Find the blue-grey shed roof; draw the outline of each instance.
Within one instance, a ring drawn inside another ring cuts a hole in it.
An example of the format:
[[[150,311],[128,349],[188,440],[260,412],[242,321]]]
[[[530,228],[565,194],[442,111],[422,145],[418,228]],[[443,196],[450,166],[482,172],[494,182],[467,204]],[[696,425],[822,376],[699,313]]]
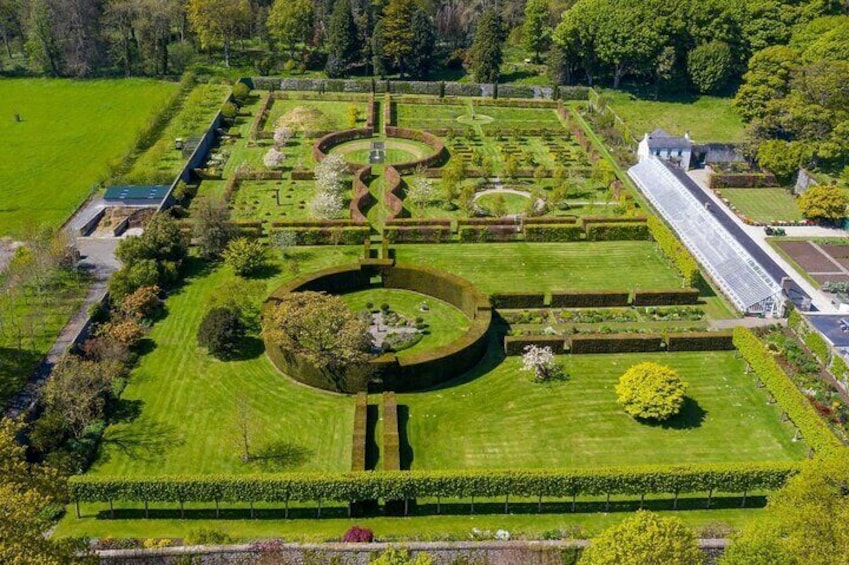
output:
[[[150,201],[151,205],[161,202],[165,197],[169,189],[169,185],[127,185],[125,186],[112,186],[107,188],[104,199],[108,201]]]

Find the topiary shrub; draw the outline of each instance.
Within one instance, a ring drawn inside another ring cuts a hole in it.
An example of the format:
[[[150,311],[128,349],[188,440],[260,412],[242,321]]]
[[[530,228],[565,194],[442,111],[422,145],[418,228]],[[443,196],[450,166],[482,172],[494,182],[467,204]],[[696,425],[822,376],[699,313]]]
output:
[[[355,525],[348,529],[341,540],[345,543],[371,543],[375,539],[372,530]]]
[[[208,311],[201,322],[197,335],[197,340],[199,345],[207,348],[210,354],[219,358],[225,358],[233,354],[237,349],[246,332],[245,326],[237,313],[228,308],[218,307]]]
[[[634,366],[624,373],[616,387],[617,401],[629,415],[636,418],[663,421],[679,413],[684,403],[686,384],[681,379],[677,372],[671,368],[652,362],[644,362]]]
[[[250,94],[250,88],[245,84],[241,82],[236,82],[232,88],[232,92],[233,96],[237,102],[241,105]]]

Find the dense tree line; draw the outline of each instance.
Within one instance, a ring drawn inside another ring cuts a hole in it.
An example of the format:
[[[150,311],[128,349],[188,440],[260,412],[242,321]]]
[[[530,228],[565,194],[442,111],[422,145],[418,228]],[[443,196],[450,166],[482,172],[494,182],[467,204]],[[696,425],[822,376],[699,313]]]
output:
[[[552,72],[565,82],[579,81],[591,84],[601,81],[618,88],[624,77],[664,88],[674,83],[688,84],[700,92],[719,92],[737,81],[745,71],[750,57],[769,46],[788,44],[794,32],[794,27],[824,15],[836,14],[847,8],[843,3],[817,0],[809,2],[790,0],[686,0],[672,3],[659,0],[579,0],[564,13],[562,19],[553,32]]]
[[[220,53],[222,62],[228,67],[236,54],[260,73],[273,72],[280,64],[286,70],[326,70],[329,75],[397,73],[423,79],[433,68],[438,58],[458,67],[475,36],[478,18],[488,8],[498,12],[499,34],[522,23],[526,0],[470,0],[0,0],[0,33],[5,59],[20,67],[24,60],[31,71],[57,76],[128,75],[161,75],[181,73],[196,52]],[[541,33],[551,25],[547,2],[536,1],[535,21]],[[545,44],[534,42],[531,46],[538,53]]]

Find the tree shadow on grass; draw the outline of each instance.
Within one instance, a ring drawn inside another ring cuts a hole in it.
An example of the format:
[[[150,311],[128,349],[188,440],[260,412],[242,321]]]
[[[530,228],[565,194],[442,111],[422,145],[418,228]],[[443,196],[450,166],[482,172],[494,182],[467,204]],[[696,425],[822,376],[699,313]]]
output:
[[[491,327],[488,336],[488,346],[484,356],[480,362],[474,368],[452,380],[442,383],[428,390],[432,391],[449,388],[468,383],[487,374],[492,371],[503,362],[506,357],[499,336],[499,332],[495,327]]]
[[[245,336],[239,343],[236,349],[222,360],[229,361],[245,361],[257,358],[263,354],[265,350],[264,342],[260,338],[253,336]]]
[[[142,417],[137,417],[132,425],[120,424],[108,427],[104,433],[101,445],[110,447],[132,458],[144,461],[155,459],[165,451],[175,447],[179,447],[183,442],[179,439],[174,427],[168,424],[153,421]],[[109,460],[108,451],[101,450],[99,461],[104,462]]]
[[[695,429],[701,426],[707,416],[707,412],[699,405],[697,401],[689,397],[685,397],[683,406],[681,410],[677,415],[662,422],[642,421],[641,422],[651,426],[677,430]]]
[[[268,279],[280,274],[281,270],[280,265],[273,263],[266,263],[246,277],[245,278],[252,280],[263,280]]]
[[[629,500],[611,500],[609,504],[602,500],[591,501],[579,500],[574,508],[576,516],[605,512],[614,513],[631,513],[641,508],[652,511],[672,511],[685,515],[690,511],[703,512],[708,506],[708,498],[701,496],[679,498],[677,506],[671,496],[660,499],[649,499],[641,503],[638,496]],[[252,516],[246,503],[234,504],[221,504],[218,517],[222,520],[283,520],[286,515],[282,504],[278,507],[257,507]],[[558,500],[544,499],[541,505],[535,501],[510,502],[507,509],[511,515],[573,514],[571,500]],[[426,516],[445,515],[468,516],[471,512],[470,502],[443,499],[438,507],[432,500],[422,501],[410,505],[410,516]],[[322,507],[321,518],[317,518],[317,504],[290,508],[287,518],[325,520],[349,518],[347,504],[326,504]],[[181,519],[181,513],[176,503],[150,504],[149,519]],[[505,515],[504,499],[486,501],[475,501],[474,515]],[[187,520],[209,520],[217,518],[214,503],[209,503],[209,508],[185,508],[182,516]],[[741,508],[743,499],[738,496],[713,496],[709,508],[733,510]],[[114,508],[114,519],[143,519],[146,513],[140,508]],[[752,509],[763,508],[766,503],[766,496],[747,496],[744,508]],[[94,517],[99,520],[110,520],[110,511],[104,508],[95,512]],[[379,511],[373,515],[382,515]]]
[[[300,466],[304,464],[312,453],[312,451],[303,446],[283,440],[279,440],[263,445],[252,454],[248,464],[259,467],[262,471],[276,471],[289,470]]]

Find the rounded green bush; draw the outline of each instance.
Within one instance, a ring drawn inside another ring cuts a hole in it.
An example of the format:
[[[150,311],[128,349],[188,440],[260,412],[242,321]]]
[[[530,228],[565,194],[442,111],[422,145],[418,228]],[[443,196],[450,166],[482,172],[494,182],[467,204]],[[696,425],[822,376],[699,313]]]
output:
[[[679,413],[684,403],[686,385],[674,369],[652,362],[643,362],[632,367],[622,375],[616,387],[617,401],[629,415],[636,418],[663,421]]]

